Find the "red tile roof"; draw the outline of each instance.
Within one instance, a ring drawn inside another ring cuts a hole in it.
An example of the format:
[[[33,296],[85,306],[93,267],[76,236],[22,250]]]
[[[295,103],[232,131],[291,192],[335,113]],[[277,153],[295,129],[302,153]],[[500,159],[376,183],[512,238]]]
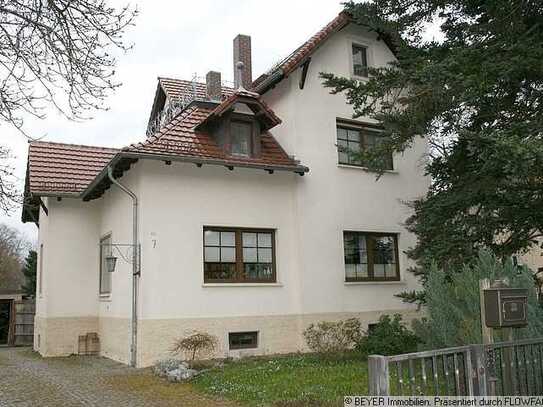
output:
[[[28,162],[29,168],[29,178],[28,182],[29,192],[36,194],[46,194],[50,193],[62,195],[67,194],[79,195],[114,156],[119,151],[118,149],[99,147],[47,142],[31,142],[29,148]]]
[[[260,166],[273,169],[273,167],[290,168],[294,171],[302,171],[306,169],[295,160],[289,157],[272,135],[266,132],[262,134],[261,156],[257,158],[234,157],[226,154],[224,150],[218,146],[211,136],[202,131],[195,130],[196,126],[206,119],[213,109],[209,107],[191,105],[154,135],[143,142],[131,145],[121,150],[125,152],[140,153],[144,154],[202,159],[202,161],[211,160],[233,166],[240,165]]]
[[[260,113],[261,122],[262,122],[263,129],[268,130],[275,126],[280,124],[281,120],[265,102],[261,98],[259,94],[242,89],[238,89],[229,97],[220,104],[213,110],[210,113],[202,122],[199,127],[208,120],[214,120],[220,117],[224,113],[233,107],[237,103],[246,103],[249,107],[255,114]]]
[[[288,76],[293,71],[323,43],[334,33],[346,26],[352,19],[348,13],[343,11],[324,27],[287,57],[267,72],[253,81],[253,89],[257,87],[276,72],[280,71],[284,76]]]
[[[194,94],[198,100],[207,100],[206,85],[205,83],[195,82],[185,80],[170,78],[159,77],[159,83],[166,93],[168,97],[175,99],[183,99],[183,97],[188,97]],[[234,89],[223,86],[222,89],[222,94],[225,99],[233,93]]]

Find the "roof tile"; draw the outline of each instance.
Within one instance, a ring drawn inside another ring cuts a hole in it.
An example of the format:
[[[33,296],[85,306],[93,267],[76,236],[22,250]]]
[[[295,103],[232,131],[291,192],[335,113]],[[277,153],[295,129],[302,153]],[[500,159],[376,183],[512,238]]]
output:
[[[29,188],[31,193],[42,194],[46,193],[79,195],[119,150],[111,148],[77,145],[47,142],[31,142],[29,148]]]

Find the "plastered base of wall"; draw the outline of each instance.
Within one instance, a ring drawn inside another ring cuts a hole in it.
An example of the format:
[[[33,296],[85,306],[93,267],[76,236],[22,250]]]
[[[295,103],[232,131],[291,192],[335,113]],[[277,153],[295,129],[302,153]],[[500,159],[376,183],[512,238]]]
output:
[[[34,349],[40,353],[43,357],[63,356],[67,356],[78,353],[78,339],[79,335],[84,335],[90,332],[98,332],[98,317],[76,317],[54,318],[35,317],[34,341]]]
[[[161,359],[172,357],[171,351],[174,340],[194,331],[207,332],[217,337],[219,342],[218,347],[213,357],[238,357],[307,351],[302,333],[312,323],[323,321],[335,321],[354,317],[359,318],[365,328],[369,324],[377,322],[381,315],[398,313],[403,315],[404,321],[409,324],[412,319],[422,316],[419,311],[403,309],[354,313],[334,313],[291,315],[250,316],[240,317],[169,319],[145,319],[139,321],[138,344],[138,367],[146,367]],[[70,318],[44,318],[36,317],[34,347],[43,357],[66,356],[78,353],[78,336],[91,332],[99,332],[101,355],[128,365],[130,352],[130,320],[123,318],[102,318],[92,317]],[[246,331],[258,331],[258,349],[228,350],[228,336],[229,332],[243,332]]]
[[[101,355],[103,356],[122,363],[129,364],[130,358],[130,320],[126,318],[106,318],[100,317],[98,323],[98,332],[100,341]]]
[[[219,342],[214,357],[238,357],[307,351],[302,333],[311,323],[322,321],[335,321],[354,317],[360,319],[365,329],[368,324],[377,322],[381,315],[398,313],[403,315],[404,321],[409,324],[413,318],[420,318],[421,314],[414,310],[402,310],[377,311],[354,313],[336,313],[293,315],[239,317],[175,319],[141,320],[139,324],[138,367],[148,367],[158,360],[172,357],[170,350],[175,339],[183,336],[195,330],[209,333],[217,337]],[[232,351],[228,349],[228,332],[258,331],[258,348]]]

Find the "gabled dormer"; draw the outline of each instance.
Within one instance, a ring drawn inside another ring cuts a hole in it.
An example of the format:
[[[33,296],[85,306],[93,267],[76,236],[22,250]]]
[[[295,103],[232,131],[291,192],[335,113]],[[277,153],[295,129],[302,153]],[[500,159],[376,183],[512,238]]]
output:
[[[262,134],[282,122],[274,113],[260,98],[258,94],[240,88],[231,96],[219,105],[196,127],[197,131],[206,131],[224,151],[228,155],[241,158],[257,158],[261,156]]]

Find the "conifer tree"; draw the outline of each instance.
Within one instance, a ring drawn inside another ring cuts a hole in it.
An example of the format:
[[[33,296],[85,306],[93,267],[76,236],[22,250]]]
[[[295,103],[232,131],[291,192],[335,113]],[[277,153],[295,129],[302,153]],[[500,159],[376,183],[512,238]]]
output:
[[[30,250],[26,258],[23,266],[22,271],[25,277],[25,283],[23,287],[25,294],[31,296],[35,296],[36,290],[37,263],[37,252],[34,250]]]

